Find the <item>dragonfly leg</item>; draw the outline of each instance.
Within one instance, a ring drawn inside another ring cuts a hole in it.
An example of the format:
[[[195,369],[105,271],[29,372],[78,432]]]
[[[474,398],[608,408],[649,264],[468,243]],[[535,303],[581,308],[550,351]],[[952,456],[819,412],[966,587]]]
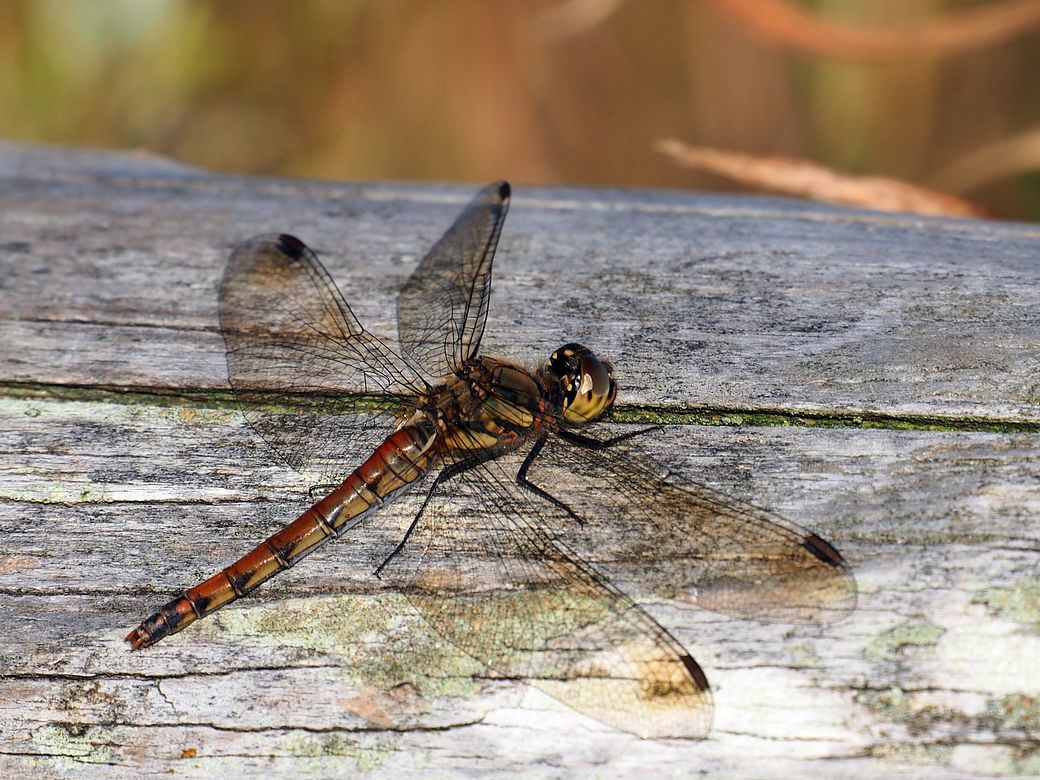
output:
[[[529,469],[541,451],[546,441],[546,436],[538,439],[525,459],[517,473],[516,480],[517,484],[544,499],[563,510],[582,527],[585,520],[580,516],[564,502],[529,480],[527,474]]]
[[[652,432],[663,430],[663,425],[656,425],[603,440],[588,436],[564,429],[558,430],[556,434],[566,441],[577,446],[596,450],[606,449],[623,441]]]
[[[418,524],[427,506],[439,486],[445,482],[484,462],[488,458],[471,458],[453,464],[443,469],[434,481],[423,502],[401,540],[390,553],[373,572],[377,578],[390,561],[399,554]]]

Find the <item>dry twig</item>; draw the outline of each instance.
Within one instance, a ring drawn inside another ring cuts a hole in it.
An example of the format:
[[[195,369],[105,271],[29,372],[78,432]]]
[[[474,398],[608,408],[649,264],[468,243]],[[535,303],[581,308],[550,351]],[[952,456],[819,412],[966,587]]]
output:
[[[959,198],[887,177],[866,177],[846,175],[811,161],[784,157],[748,155],[709,147],[689,146],[675,139],[657,141],[655,148],[683,166],[718,175],[757,189],[844,205],[850,205],[885,211],[906,212],[932,216],[993,217],[991,213],[981,206]]]
[[[1010,0],[937,15],[907,29],[889,30],[859,28],[825,20],[784,0],[710,0],[716,8],[734,17],[770,42],[812,54],[843,60],[873,61],[948,54],[991,46],[1040,27],[1040,3],[1035,0]]]

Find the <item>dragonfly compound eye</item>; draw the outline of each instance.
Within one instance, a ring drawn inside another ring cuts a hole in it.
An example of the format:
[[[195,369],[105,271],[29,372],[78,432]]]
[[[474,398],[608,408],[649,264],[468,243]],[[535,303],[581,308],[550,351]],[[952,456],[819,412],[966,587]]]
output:
[[[595,420],[610,408],[616,396],[616,383],[612,377],[612,368],[609,363],[596,357],[589,349],[579,344],[570,343],[555,351],[547,363],[546,370],[559,381],[563,405],[564,420],[568,425],[580,426]]]

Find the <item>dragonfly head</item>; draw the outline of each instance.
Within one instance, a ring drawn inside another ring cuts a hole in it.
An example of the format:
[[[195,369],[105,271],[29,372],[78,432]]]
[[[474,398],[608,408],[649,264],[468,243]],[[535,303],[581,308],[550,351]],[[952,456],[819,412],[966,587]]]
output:
[[[597,357],[591,350],[579,344],[569,343],[555,351],[545,365],[544,371],[558,383],[562,399],[564,421],[569,425],[580,426],[593,421],[609,410],[615,400],[617,389],[610,363]]]

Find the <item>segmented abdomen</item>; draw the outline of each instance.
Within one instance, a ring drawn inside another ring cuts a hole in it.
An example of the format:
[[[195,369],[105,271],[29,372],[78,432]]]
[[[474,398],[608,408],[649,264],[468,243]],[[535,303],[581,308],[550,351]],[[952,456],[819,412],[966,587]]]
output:
[[[436,457],[436,427],[430,423],[409,425],[391,434],[362,465],[355,470],[339,487],[239,560],[216,575],[188,590],[159,609],[126,637],[134,649],[149,646],[251,591],[276,574],[292,566],[326,541],[343,533],[360,522],[367,514],[426,473]]]

